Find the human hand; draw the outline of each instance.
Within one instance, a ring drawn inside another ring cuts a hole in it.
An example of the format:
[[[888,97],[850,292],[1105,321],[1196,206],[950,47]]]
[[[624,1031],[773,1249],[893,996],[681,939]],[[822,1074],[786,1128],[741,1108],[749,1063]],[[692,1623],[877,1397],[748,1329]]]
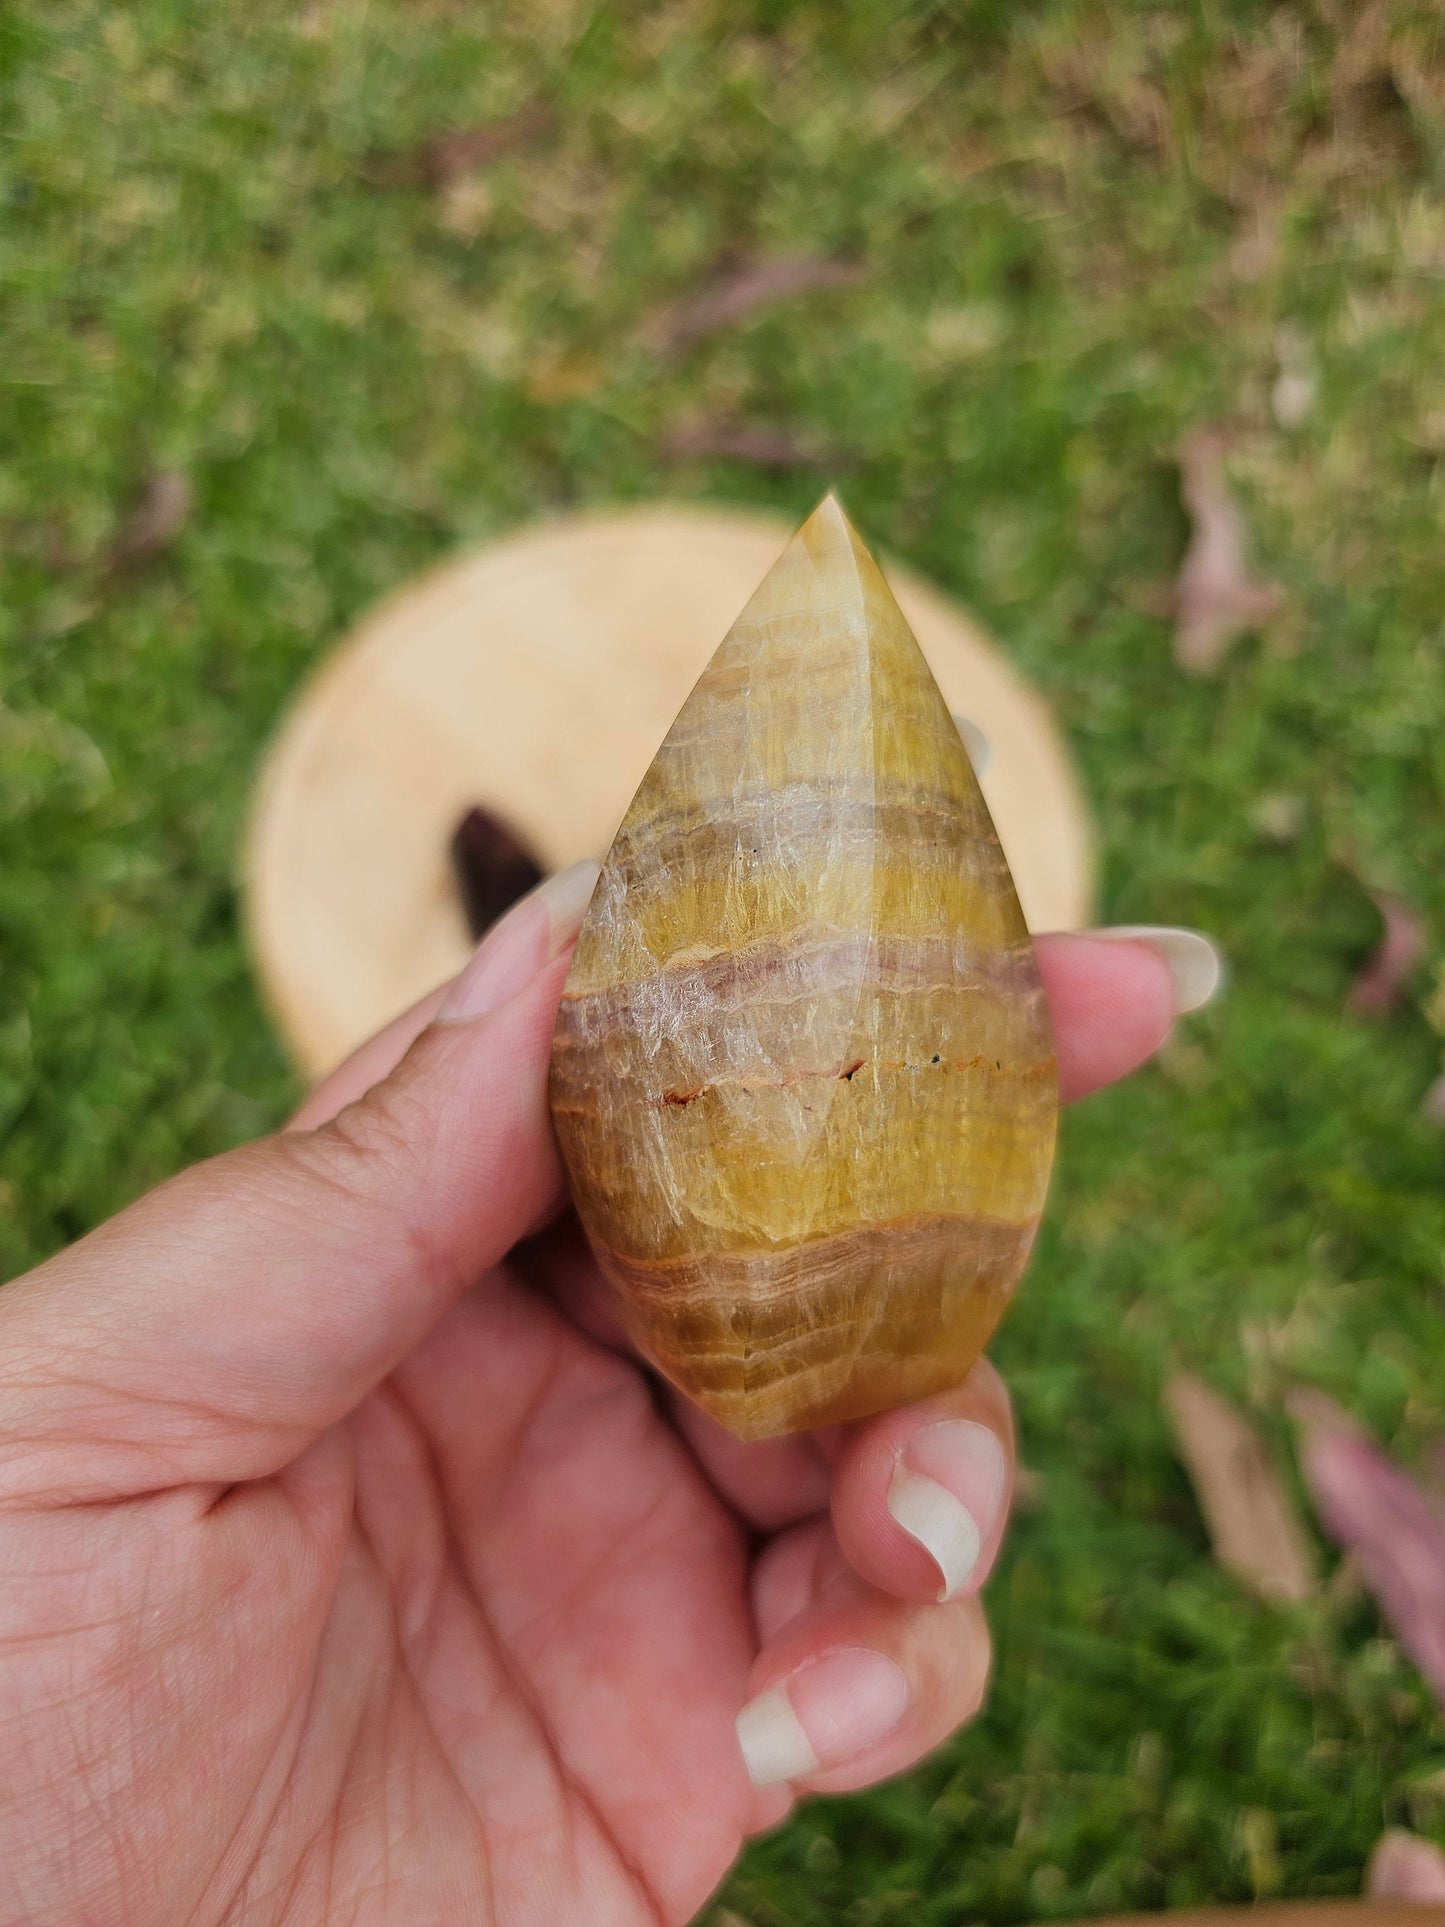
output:
[[[615,1927],[689,1919],[750,1834],[782,1819],[797,1791],[857,1788],[908,1767],[977,1709],[989,1660],[977,1594],[1002,1537],[1014,1456],[1007,1393],[986,1364],[951,1394],[839,1431],[743,1447],[649,1378],[625,1346],[564,1201],[544,1095],[554,1013],[592,874],[556,878],[497,925],[462,978],[372,1041],[309,1101],[291,1129],[181,1174],[0,1295],[0,1920],[35,1927],[353,1921]],[[1157,947],[1058,936],[1039,943],[1066,1098],[1123,1075],[1162,1041],[1178,1000]]]

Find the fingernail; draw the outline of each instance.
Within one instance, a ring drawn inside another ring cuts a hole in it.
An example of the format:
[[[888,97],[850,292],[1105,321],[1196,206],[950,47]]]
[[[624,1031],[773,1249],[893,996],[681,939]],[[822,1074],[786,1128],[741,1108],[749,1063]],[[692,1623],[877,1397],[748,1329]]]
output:
[[[450,989],[439,1010],[437,1022],[453,1024],[467,1022],[495,1010],[518,994],[578,934],[600,872],[600,866],[589,857],[546,879],[511,908],[488,933]]]
[[[785,1783],[848,1764],[892,1733],[906,1712],[911,1692],[906,1674],[891,1658],[866,1648],[846,1648],[826,1654],[752,1699],[737,1717],[737,1732],[747,1771],[759,1788]]]
[[[997,1523],[1007,1484],[1007,1461],[997,1436],[987,1427],[971,1420],[938,1421],[914,1436],[895,1469],[887,1495],[887,1508],[900,1527],[920,1544],[938,1566],[941,1575],[940,1602],[956,1597],[976,1571],[984,1546]]]
[[[1173,985],[1175,1014],[1183,1015],[1205,1006],[1216,996],[1222,984],[1224,972],[1223,958],[1216,946],[1200,932],[1181,927],[1159,926],[1114,926],[1086,933],[1100,939],[1135,941],[1147,944],[1154,949],[1168,968]]]
[[[992,760],[991,743],[983,731],[971,719],[954,712],[953,719],[963,742],[976,776],[982,776]]]

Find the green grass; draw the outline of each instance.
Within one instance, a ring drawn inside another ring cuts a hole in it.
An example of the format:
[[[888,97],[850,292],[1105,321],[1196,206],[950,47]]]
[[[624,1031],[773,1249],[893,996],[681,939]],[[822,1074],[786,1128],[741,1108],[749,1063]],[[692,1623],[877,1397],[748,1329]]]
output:
[[[1000,1347],[1042,1487],[990,1595],[999,1658],[990,1708],[974,1729],[904,1784],[810,1809],[747,1856],[725,1901],[754,1927],[947,1927],[1212,1898],[1348,1893],[1387,1822],[1445,1834],[1445,1727],[1366,1603],[1343,1588],[1292,1614],[1256,1605],[1216,1569],[1159,1410],[1162,1375],[1188,1363],[1252,1410],[1283,1453],[1285,1388],[1321,1384],[1407,1455],[1445,1426],[1445,1139],[1417,1116],[1442,1048],[1425,1015],[1433,962],[1398,1015],[1370,1023],[1344,1013],[1347,986],[1375,931],[1368,890],[1402,891],[1445,934],[1445,85],[1437,9],[1386,4],[899,4],[862,0],[464,6],[439,0],[20,2],[0,19],[0,1271],[29,1264],[174,1168],[278,1121],[296,1086],[259,1008],[237,927],[237,843],[257,754],[291,690],[356,612],[429,560],[557,506],[679,493],[806,512],[829,473],[661,463],[665,434],[700,412],[790,424],[847,458],[846,499],[863,529],[976,608],[1051,696],[1078,752],[1100,819],[1108,918],[1193,923],[1217,933],[1233,962],[1232,988],[1147,1075],[1070,1119],[1050,1230]],[[1184,542],[1172,453],[1199,420],[1227,421],[1259,566],[1285,589],[1286,613],[1205,683],[1176,671],[1160,601]],[[646,322],[729,246],[856,252],[867,282],[789,303],[666,364],[647,347]],[[484,194],[375,187],[367,157],[507,113],[541,94],[557,106],[557,131],[490,168]],[[95,567],[148,471],[185,471],[196,510],[170,553],[119,576]],[[1308,364],[1315,403],[1294,429],[1271,412],[1280,359]]]

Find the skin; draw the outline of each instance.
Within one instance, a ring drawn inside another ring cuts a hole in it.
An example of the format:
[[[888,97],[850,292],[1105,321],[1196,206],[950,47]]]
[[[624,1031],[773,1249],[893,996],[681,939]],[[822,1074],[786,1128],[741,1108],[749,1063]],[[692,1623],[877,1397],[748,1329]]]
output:
[[[930,1420],[967,1415],[993,1427],[1014,1464],[1007,1393],[986,1364],[952,1395],[839,1432],[742,1447],[657,1385],[625,1349],[564,1201],[545,1105],[547,1051],[569,954],[537,952],[500,1007],[467,1022],[437,1023],[435,998],[368,1045],[309,1102],[290,1130],[183,1173],[0,1295],[0,1919],[31,1923],[491,1923],[615,1927],[691,1919],[751,1834],[779,1823],[800,1791],[856,1788],[904,1770],[978,1709],[988,1672],[988,1633],[973,1593],[939,1605],[937,1569],[885,1510],[897,1458]],[[754,1788],[733,1731],[743,1701],[839,1646],[883,1650],[909,1675],[911,1707],[891,1736],[800,1788]],[[1145,945],[1053,937],[1040,943],[1066,1097],[1119,1077],[1159,1045],[1171,1022],[1168,973]],[[985,1577],[1004,1527],[999,1516],[971,1584]]]

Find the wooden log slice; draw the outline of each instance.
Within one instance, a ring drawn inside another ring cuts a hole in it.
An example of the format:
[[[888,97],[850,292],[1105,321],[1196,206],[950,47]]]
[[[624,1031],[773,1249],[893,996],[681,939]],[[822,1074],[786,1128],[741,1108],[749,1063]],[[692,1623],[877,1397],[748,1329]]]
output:
[[[480,803],[513,828],[549,869],[604,852],[636,786],[705,663],[793,532],[783,521],[714,508],[657,505],[556,518],[454,559],[404,586],[360,622],[306,684],[282,724],[261,769],[244,865],[247,924],[259,976],[283,1036],[305,1075],[320,1076],[381,1025],[458,969],[470,946],[447,851],[462,812]],[[993,754],[981,781],[1032,930],[1086,924],[1092,907],[1091,826],[1074,770],[1050,711],[969,617],[908,568],[889,567],[886,573],[950,704],[987,735]]]

